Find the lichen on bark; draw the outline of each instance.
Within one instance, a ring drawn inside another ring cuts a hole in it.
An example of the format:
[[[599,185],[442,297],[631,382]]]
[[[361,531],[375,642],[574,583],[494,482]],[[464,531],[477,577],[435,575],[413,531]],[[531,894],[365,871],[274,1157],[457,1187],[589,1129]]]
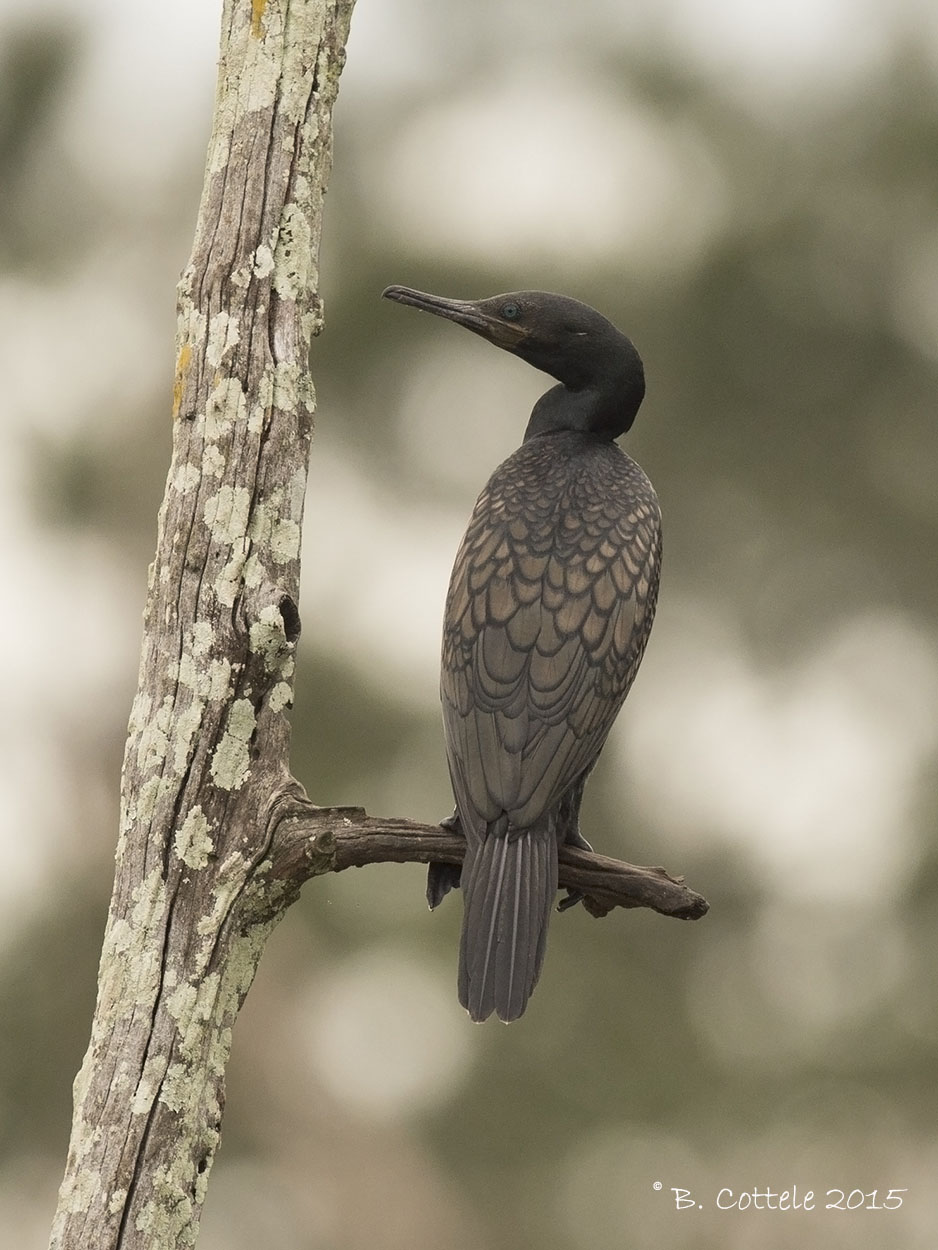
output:
[[[173,450],[149,580],[138,688],[128,727],[114,888],[100,963],[98,997],[89,1048],[75,1084],[72,1138],[50,1245],[60,1250],[119,1247],[157,1249],[193,1245],[220,1129],[226,1065],[234,1023],[269,933],[299,887],[269,872],[278,794],[299,791],[288,772],[289,724],[298,618],[299,578],[300,542],[314,394],[308,371],[309,339],[323,323],[317,287],[322,201],[331,166],[331,118],[352,8],[351,0],[225,0],[213,126],[192,256],[179,283],[175,377],[172,384]]]

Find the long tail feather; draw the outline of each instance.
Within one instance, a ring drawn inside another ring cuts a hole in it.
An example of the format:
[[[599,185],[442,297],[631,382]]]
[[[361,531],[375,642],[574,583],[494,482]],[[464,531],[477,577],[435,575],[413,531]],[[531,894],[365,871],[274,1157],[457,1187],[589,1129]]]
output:
[[[539,827],[496,833],[491,829],[479,844],[468,847],[462,871],[464,914],[459,967],[459,999],[474,1021],[484,1020],[494,1011],[502,1021],[515,1020],[522,1014],[537,981],[544,957],[549,919],[557,887],[557,849],[549,831]]]

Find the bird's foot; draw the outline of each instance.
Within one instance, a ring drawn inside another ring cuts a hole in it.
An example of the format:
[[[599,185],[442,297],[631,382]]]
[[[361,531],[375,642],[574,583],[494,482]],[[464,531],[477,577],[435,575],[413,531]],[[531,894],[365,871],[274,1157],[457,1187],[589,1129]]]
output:
[[[444,863],[431,863],[428,868],[426,895],[428,905],[431,910],[435,909],[450,891],[459,888],[461,879],[461,866]]]
[[[592,845],[584,838],[580,832],[578,827],[575,827],[568,831],[565,840],[567,844],[589,852],[593,851]]]
[[[451,890],[459,888],[461,877],[461,865],[441,863],[431,863],[428,868],[426,896],[430,910],[434,910]],[[462,836],[462,831],[458,813],[455,809],[452,815],[440,821],[441,828]]]
[[[463,836],[458,810],[454,809],[453,815],[443,819],[439,823],[441,827],[449,831],[457,834]]]
[[[574,825],[574,827],[568,830],[565,842],[570,845],[589,852],[593,850],[592,846],[580,833],[578,825]],[[584,899],[582,891],[568,890],[558,904],[558,911],[562,912],[571,909]]]

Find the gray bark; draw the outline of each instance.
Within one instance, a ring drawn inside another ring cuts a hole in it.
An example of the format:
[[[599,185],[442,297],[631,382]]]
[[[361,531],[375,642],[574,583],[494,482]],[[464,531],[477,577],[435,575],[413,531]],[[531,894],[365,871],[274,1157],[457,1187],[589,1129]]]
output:
[[[90,1044],[76,1081],[70,1148],[51,1239],[54,1250],[172,1250],[193,1245],[222,1121],[225,1071],[234,1024],[271,930],[309,876],[381,860],[461,862],[462,839],[413,821],[370,818],[360,808],[316,808],[289,772],[289,719],[297,639],[301,532],[314,399],[308,368],[309,339],[322,327],[317,265],[323,197],[331,165],[331,118],[354,0],[225,0],[214,121],[192,256],[179,284],[173,451],[148,587],[138,689],[131,714],[122,779],[121,824]],[[594,915],[620,906],[648,906],[674,917],[697,918],[706,902],[661,869],[639,868],[566,848],[562,853],[560,884],[583,891]]]
[[[62,1250],[126,1246],[160,1250],[194,1245],[208,1177],[219,1138],[231,1030],[269,933],[299,886],[269,873],[280,795],[299,792],[288,774],[289,726],[285,713],[292,696],[303,509],[314,398],[306,361],[311,337],[321,325],[317,264],[323,196],[331,164],[331,120],[353,0],[225,0],[212,135],[192,256],[179,285],[173,452],[150,575],[138,691],[132,710],[123,770],[121,825],[91,1041],[75,1086],[71,1143],[50,1245]]]

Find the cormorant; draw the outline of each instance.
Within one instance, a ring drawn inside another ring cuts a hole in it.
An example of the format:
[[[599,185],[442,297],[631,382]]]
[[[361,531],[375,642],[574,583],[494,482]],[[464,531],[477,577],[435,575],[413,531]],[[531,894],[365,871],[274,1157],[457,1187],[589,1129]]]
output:
[[[477,1022],[495,1012],[504,1022],[521,1016],[540,973],[558,876],[558,845],[564,841],[590,849],[578,830],[582,790],[640,665],[654,617],[661,559],[660,508],[646,473],[613,442],[631,428],[645,391],[643,363],[632,342],[596,310],[571,298],[538,291],[515,292],[475,301],[454,300],[392,285],[382,295],[454,321],[550,375],[558,381],[534,405],[521,446],[495,471],[479,497],[455,561],[447,597],[443,629],[441,691],[446,749],[457,809],[451,822],[467,840],[463,866],[430,865],[427,894],[431,908],[455,885],[463,887],[464,907],[458,978],[459,1000]]]

